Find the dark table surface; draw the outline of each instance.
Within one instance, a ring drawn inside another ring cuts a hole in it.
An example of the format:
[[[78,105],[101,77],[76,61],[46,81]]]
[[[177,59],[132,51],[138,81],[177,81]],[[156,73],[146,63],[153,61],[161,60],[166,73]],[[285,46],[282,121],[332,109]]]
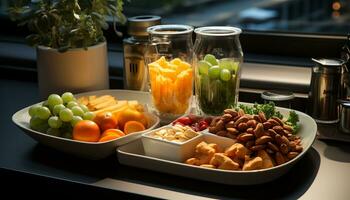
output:
[[[36,83],[21,81],[0,79],[1,104],[0,111],[0,163],[1,175],[9,179],[23,179],[37,177],[42,181],[49,183],[59,183],[63,185],[69,185],[70,188],[81,187],[97,188],[96,192],[108,191],[114,194],[123,194],[127,197],[138,197],[143,196],[172,199],[198,199],[205,198],[236,199],[267,198],[294,199],[298,198],[305,199],[350,199],[350,143],[335,142],[316,140],[312,147],[306,154],[287,174],[272,182],[260,185],[248,186],[235,186],[225,185],[191,179],[120,165],[115,155],[100,161],[91,161],[78,158],[62,153],[41,145],[26,135],[12,123],[11,116],[20,109],[40,101]]]

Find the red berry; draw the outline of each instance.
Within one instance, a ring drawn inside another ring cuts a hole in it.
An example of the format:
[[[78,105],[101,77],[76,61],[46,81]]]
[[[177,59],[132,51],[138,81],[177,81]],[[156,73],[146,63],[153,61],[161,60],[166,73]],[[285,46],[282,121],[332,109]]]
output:
[[[175,121],[178,122],[179,122],[183,124],[184,125],[191,125],[192,124],[192,120],[188,117],[182,117],[180,118],[179,118]]]

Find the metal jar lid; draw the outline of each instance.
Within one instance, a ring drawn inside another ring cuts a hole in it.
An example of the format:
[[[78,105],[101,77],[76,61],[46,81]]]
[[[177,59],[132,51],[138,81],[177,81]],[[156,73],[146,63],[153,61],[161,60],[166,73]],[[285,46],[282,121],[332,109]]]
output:
[[[313,60],[316,64],[316,67],[313,68],[313,72],[318,73],[330,74],[339,73],[341,72],[342,65],[345,63],[343,60],[334,58],[320,58],[318,59],[312,58],[312,62]]]
[[[144,15],[142,16],[137,16],[129,18],[128,19],[128,34],[135,36],[148,36],[148,32],[146,30],[147,28],[152,26],[161,24],[161,17],[159,16],[148,15]]]
[[[265,91],[261,94],[261,98],[265,100],[272,101],[286,101],[294,99],[294,94],[292,92],[284,91]]]

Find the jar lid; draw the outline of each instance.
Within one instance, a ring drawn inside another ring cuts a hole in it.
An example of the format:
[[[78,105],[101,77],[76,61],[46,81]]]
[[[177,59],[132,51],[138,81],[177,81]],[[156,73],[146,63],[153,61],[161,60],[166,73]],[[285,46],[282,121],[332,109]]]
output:
[[[128,34],[135,36],[148,36],[147,28],[152,26],[161,24],[161,18],[160,16],[148,15],[144,15],[140,16],[136,16],[128,18]]]
[[[312,58],[312,62],[313,61],[321,65],[326,67],[339,66],[343,65],[345,62],[343,60],[334,58],[322,58],[316,59]]]
[[[261,98],[265,100],[276,101],[284,101],[294,99],[294,94],[292,92],[284,91],[265,91],[261,94]]]
[[[344,107],[345,107],[349,108],[350,106],[350,100],[339,99],[338,102],[338,103]]]

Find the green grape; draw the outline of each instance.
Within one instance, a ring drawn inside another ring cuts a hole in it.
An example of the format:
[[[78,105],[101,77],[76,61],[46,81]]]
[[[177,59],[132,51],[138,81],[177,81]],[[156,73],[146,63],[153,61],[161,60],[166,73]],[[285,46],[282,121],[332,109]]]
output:
[[[74,101],[69,101],[71,102],[68,102],[66,107],[70,109],[74,107],[74,106],[78,106],[78,103]]]
[[[220,68],[219,66],[215,65],[216,66],[211,66],[213,67],[209,68],[209,76],[211,79],[215,79],[219,78],[221,69]]]
[[[42,105],[42,106],[50,108],[49,107],[49,105],[47,100],[43,102]]]
[[[62,97],[63,103],[67,103],[71,101],[74,101],[74,95],[70,92],[67,92],[63,93],[61,97]]]
[[[73,117],[73,113],[70,109],[66,108],[62,109],[59,113],[59,115],[60,119],[64,122],[68,122],[71,121]]]
[[[61,135],[60,130],[57,128],[51,128],[47,129],[46,133],[49,135],[56,136],[56,137],[60,137]]]
[[[37,109],[41,106],[37,105],[33,105],[35,106],[31,106],[28,111],[29,115],[32,117],[37,115]]]
[[[54,116],[53,116],[48,119],[48,123],[51,128],[55,128],[56,129],[61,127],[62,125],[62,121],[58,118],[60,117]]]
[[[50,116],[51,114],[50,110],[46,107],[40,106],[42,107],[38,107],[37,109],[36,116],[40,117],[39,118],[43,120],[47,120]]]
[[[78,116],[73,116],[72,120],[71,121],[71,126],[73,127],[77,124],[75,123],[79,123],[78,122],[83,120],[82,117]]]
[[[224,81],[229,81],[231,77],[231,73],[230,70],[226,69],[222,69],[220,73],[220,79]]]
[[[209,62],[202,60],[198,62],[198,66],[199,72],[202,76],[202,74],[208,75],[208,71],[211,66],[212,66]]]
[[[53,109],[53,114],[57,116],[58,116],[60,111],[65,108],[67,108],[62,104],[57,104],[59,105],[55,105]]]
[[[204,60],[208,62],[212,65],[215,66],[213,65],[218,65],[217,59],[216,59],[214,55],[210,54],[206,54],[204,58]]]
[[[84,112],[80,106],[75,106],[71,108],[72,111],[75,116],[78,116],[83,117],[84,113]]]
[[[221,59],[219,60],[219,64],[220,68],[225,69],[227,69],[231,71],[233,70],[234,60],[232,59],[226,58]]]
[[[51,94],[48,98],[48,103],[49,107],[53,107],[52,108],[56,105],[61,104],[63,104],[63,101],[59,95],[55,94]]]
[[[43,120],[36,116],[32,117],[31,116],[30,123],[30,128],[32,128],[34,130],[41,132],[47,132],[45,131],[49,128],[47,123],[46,120]]]
[[[86,112],[85,114],[84,112],[83,119],[86,120],[93,120],[93,119],[95,116],[96,115],[92,112]]]
[[[84,112],[84,113],[89,111],[88,107],[86,105],[82,104],[79,105]]]

